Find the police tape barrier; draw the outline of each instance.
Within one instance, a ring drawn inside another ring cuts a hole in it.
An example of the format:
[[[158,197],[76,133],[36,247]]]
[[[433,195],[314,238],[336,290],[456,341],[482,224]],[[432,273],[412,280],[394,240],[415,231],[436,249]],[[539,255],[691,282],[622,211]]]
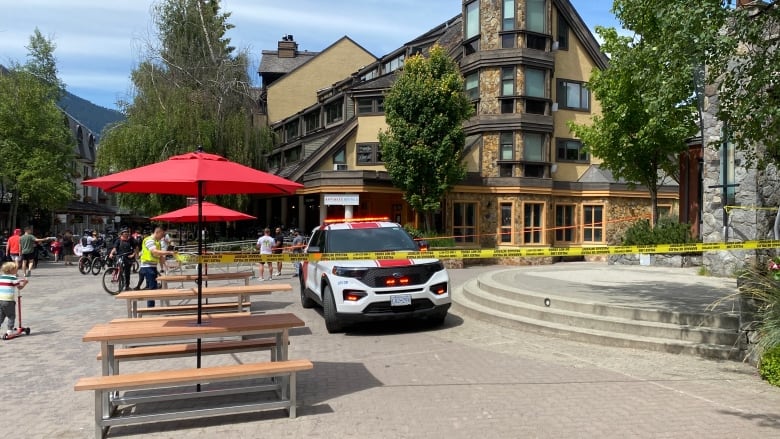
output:
[[[691,253],[726,250],[750,250],[780,248],[780,241],[776,240],[759,241],[698,243],[682,244],[667,244],[635,246],[554,247],[502,249],[467,249],[435,250],[420,252],[372,252],[350,253],[318,253],[308,254],[292,253],[268,255],[245,253],[222,253],[205,255],[200,258],[195,255],[178,255],[177,258],[183,263],[197,263],[199,258],[201,263],[246,263],[330,260],[379,260],[435,258],[440,259],[469,259],[492,258],[583,256],[600,255]]]

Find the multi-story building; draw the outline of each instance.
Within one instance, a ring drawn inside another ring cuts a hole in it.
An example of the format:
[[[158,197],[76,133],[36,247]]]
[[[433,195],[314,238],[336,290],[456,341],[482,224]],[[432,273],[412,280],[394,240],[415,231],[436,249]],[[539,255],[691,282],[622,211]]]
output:
[[[437,217],[437,227],[461,245],[490,246],[553,246],[604,245],[616,242],[622,230],[638,218],[650,216],[649,192],[615,180],[569,131],[566,122],[588,123],[601,107],[585,85],[593,70],[605,68],[609,62],[593,36],[568,0],[463,0],[462,13],[326,87],[308,88],[312,101],[294,112],[281,97],[266,93],[269,120],[278,140],[267,160],[270,171],[305,184],[298,196],[268,201],[265,220],[310,229],[327,217],[354,216],[387,216],[400,223],[414,222],[414,214],[403,200],[401,192],[392,185],[382,161],[377,135],[385,127],[383,95],[392,85],[406,57],[426,53],[433,44],[440,44],[458,62],[465,81],[465,89],[477,112],[464,126],[467,138],[463,149],[468,177],[449,192]],[[677,186],[661,186],[658,203],[662,212],[677,213]],[[321,75],[333,64],[324,51],[297,68],[317,60]],[[305,95],[307,91],[300,88],[295,93]],[[278,104],[284,111],[273,111]]]

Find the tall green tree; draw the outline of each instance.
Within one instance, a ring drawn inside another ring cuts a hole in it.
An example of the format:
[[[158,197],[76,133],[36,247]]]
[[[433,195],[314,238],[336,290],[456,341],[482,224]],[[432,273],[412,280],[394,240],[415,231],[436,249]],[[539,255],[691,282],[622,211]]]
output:
[[[404,198],[412,208],[424,215],[424,228],[431,231],[433,213],[440,208],[442,198],[449,189],[465,177],[465,165],[461,162],[465,138],[462,125],[473,113],[473,108],[464,93],[464,81],[456,64],[441,46],[436,45],[431,48],[428,58],[419,55],[406,59],[403,71],[385,97],[384,104],[388,130],[379,134],[382,158],[394,185],[404,191]]]
[[[606,69],[593,72],[587,85],[601,104],[602,114],[594,117],[591,125],[569,123],[570,129],[580,138],[591,153],[602,160],[602,166],[610,170],[615,177],[624,179],[631,184],[641,184],[647,188],[651,197],[654,225],[658,218],[657,199],[659,183],[664,179],[676,176],[678,167],[678,154],[687,149],[685,140],[697,133],[697,112],[693,74],[697,66],[694,60],[701,60],[701,53],[691,49],[698,46],[685,42],[677,43],[667,41],[664,31],[674,18],[666,15],[664,6],[651,2],[660,8],[656,11],[636,0],[616,0],[614,4],[616,15],[625,28],[634,32],[634,36],[622,36],[613,28],[597,27],[596,31],[603,40],[602,50],[610,56],[610,64]]]
[[[153,14],[159,40],[149,44],[148,52],[131,75],[134,91],[131,101],[122,105],[127,118],[124,122],[106,129],[101,139],[97,162],[98,171],[104,174],[132,168],[163,160],[170,156],[193,151],[201,144],[207,152],[219,154],[239,163],[256,167],[260,166],[261,130],[252,125],[251,113],[254,103],[251,95],[247,53],[233,48],[225,33],[234,26],[227,22],[231,14],[221,12],[219,1],[197,0],[164,0],[154,6]],[[120,198],[121,205],[154,214],[185,203],[181,197],[123,194]],[[247,198],[239,196],[229,196],[219,202],[239,209]]]
[[[31,209],[44,208],[49,209],[63,206],[72,198],[73,188],[70,179],[70,168],[73,161],[73,137],[63,120],[64,116],[55,103],[63,91],[62,83],[58,78],[54,54],[55,44],[36,29],[30,39],[27,62],[23,65],[13,64],[6,73],[0,72],[0,159],[0,177],[4,197],[3,202],[10,198],[9,228],[16,227],[20,204],[25,204]]]

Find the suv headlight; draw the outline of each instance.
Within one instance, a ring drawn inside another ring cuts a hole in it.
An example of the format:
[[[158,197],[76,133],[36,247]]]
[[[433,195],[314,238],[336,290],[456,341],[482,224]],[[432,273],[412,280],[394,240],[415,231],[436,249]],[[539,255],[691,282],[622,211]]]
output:
[[[368,272],[368,268],[354,267],[343,267],[335,266],[332,270],[332,274],[336,276],[343,277],[355,278],[360,279]]]

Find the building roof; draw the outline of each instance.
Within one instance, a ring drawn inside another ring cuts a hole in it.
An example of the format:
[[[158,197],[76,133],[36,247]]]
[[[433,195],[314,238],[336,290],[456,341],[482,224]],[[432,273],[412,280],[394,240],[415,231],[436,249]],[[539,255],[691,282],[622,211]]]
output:
[[[258,68],[258,73],[277,73],[286,74],[312,59],[321,52],[311,52],[307,51],[297,52],[296,57],[286,58],[279,58],[277,50],[263,50],[260,64]]]

